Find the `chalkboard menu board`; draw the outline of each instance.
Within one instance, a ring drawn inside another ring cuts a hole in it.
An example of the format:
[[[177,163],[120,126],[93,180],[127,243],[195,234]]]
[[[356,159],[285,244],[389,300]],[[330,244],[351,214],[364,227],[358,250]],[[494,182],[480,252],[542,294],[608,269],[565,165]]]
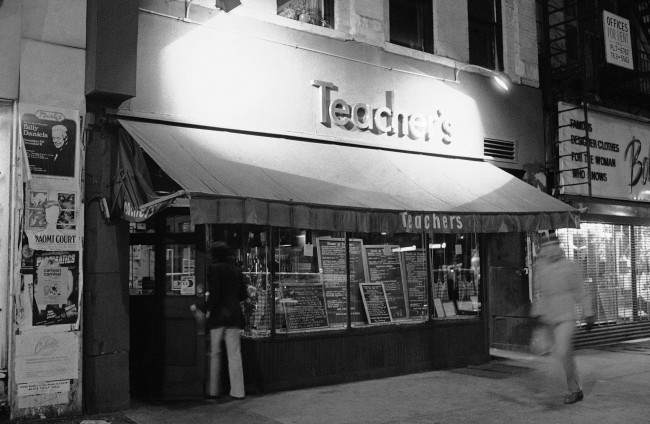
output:
[[[410,318],[421,317],[426,319],[427,313],[427,305],[426,282],[427,272],[425,252],[422,248],[418,250],[402,252],[402,258],[403,264],[402,268],[404,273],[404,281],[406,281],[408,304],[408,313]]]
[[[399,246],[383,245],[370,245],[364,247],[367,270],[367,282],[376,283],[383,283],[386,293],[392,317],[394,319],[406,318],[407,316],[399,253],[391,251],[399,248]]]
[[[384,286],[382,283],[362,283],[360,285],[363,302],[369,324],[392,322],[391,310],[390,310]]]
[[[331,326],[341,326],[347,323],[346,255],[344,238],[320,237],[317,241],[317,250],[322,283],[324,287],[328,319]],[[362,304],[359,289],[359,283],[365,282],[365,276],[362,251],[363,243],[361,239],[349,239],[351,277],[350,278],[351,292],[351,322],[362,322]]]
[[[323,286],[319,283],[296,283],[292,284],[282,284],[283,297],[281,300],[285,313],[287,329],[290,330],[327,327],[328,323],[323,293]]]

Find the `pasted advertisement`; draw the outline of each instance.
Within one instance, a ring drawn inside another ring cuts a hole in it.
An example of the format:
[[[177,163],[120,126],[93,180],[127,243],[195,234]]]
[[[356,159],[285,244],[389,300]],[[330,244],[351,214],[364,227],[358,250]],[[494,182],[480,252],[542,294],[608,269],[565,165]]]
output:
[[[63,250],[80,249],[81,245],[79,220],[80,216],[79,205],[80,200],[78,191],[59,184],[49,184],[45,181],[33,182],[26,195],[25,215],[25,230],[30,248],[36,250]]]
[[[79,379],[79,354],[79,335],[75,332],[56,332],[28,331],[15,336],[15,378],[16,384],[29,383],[41,383],[46,381]]]
[[[32,174],[60,178],[71,178],[76,176],[78,167],[79,121],[79,115],[77,111],[32,105],[20,104],[20,130]]]
[[[589,195],[588,172],[590,171],[591,195],[597,197],[644,201],[650,201],[650,125],[590,110],[585,123],[584,110],[573,105],[561,102],[558,106],[559,114],[559,140],[563,140],[559,145],[560,184],[564,194]],[[589,135],[588,141],[585,136],[587,131]],[[586,154],[588,146],[591,154]]]
[[[34,326],[43,325],[76,323],[78,318],[79,284],[78,278],[79,274],[79,252],[47,252],[35,251],[35,272],[33,278],[33,302],[32,313]]]

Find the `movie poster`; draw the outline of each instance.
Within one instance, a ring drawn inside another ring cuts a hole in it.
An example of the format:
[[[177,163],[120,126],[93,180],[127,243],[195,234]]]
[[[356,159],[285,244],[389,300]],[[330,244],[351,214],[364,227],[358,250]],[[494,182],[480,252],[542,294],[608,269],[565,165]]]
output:
[[[35,270],[33,282],[33,325],[44,325],[74,323],[78,320],[79,298],[79,253],[71,251],[65,252],[52,252],[36,251],[34,255],[35,259]]]
[[[31,173],[35,175],[58,177],[73,177],[77,175],[78,128],[79,116],[77,111],[21,104],[20,129],[28,160]]]
[[[80,227],[78,223],[79,215],[79,193],[70,189],[58,187],[54,185],[39,185],[33,184],[26,193],[26,205],[25,212],[26,232],[30,248],[36,250],[75,250],[80,249]]]

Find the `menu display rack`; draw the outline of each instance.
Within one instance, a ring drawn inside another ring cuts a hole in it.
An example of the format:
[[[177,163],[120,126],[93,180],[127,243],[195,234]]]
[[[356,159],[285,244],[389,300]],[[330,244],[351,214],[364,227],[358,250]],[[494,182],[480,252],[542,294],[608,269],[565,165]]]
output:
[[[404,288],[399,251],[399,246],[393,245],[366,245],[364,248],[364,261],[366,268],[366,281],[369,283],[382,283],[385,290],[392,318],[394,320],[407,318],[406,297],[404,292]]]
[[[360,286],[363,302],[369,324],[375,324],[392,322],[393,319],[389,305],[387,295],[383,283],[362,283]]]

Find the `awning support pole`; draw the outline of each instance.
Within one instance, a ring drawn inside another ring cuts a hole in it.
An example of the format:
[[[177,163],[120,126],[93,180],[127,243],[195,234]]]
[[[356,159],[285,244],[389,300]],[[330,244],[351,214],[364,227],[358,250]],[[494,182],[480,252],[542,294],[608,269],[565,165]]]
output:
[[[429,234],[424,231],[421,233],[423,248],[424,248],[426,265],[426,284],[427,284],[426,288],[427,302],[428,306],[427,310],[428,316],[427,320],[430,321],[433,319],[432,316],[433,299],[432,286],[431,271],[430,273],[431,265],[429,243]]]
[[[347,329],[351,329],[351,280],[350,271],[351,273],[350,264],[350,254],[349,247],[350,249],[349,237],[349,233],[345,231],[345,250],[346,254],[345,258],[346,262],[346,290],[347,304],[346,313]]]
[[[270,316],[270,334],[271,338],[274,338],[276,334],[276,319],[275,317],[276,313],[275,290],[275,279],[276,275],[275,270],[275,239],[273,236],[273,227],[269,226],[268,228],[269,238],[269,257],[267,261],[267,268],[269,268],[269,278],[270,280],[267,285],[268,294],[267,295],[267,301],[269,302]]]

